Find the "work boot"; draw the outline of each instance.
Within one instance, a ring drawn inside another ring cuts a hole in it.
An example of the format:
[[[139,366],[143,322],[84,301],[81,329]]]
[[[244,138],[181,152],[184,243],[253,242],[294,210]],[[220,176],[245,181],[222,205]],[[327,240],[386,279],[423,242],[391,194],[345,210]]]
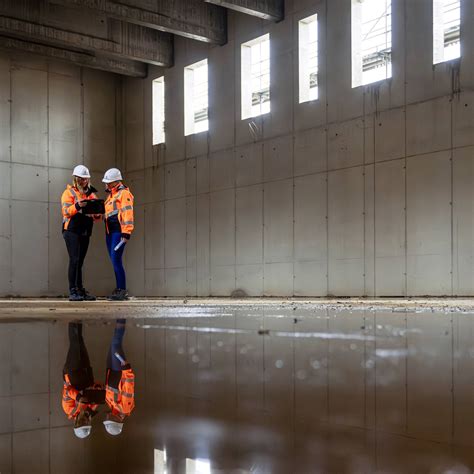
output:
[[[92,295],[84,288],[80,288],[78,291],[81,296],[82,296],[84,301],[94,301],[96,300],[96,296]]]
[[[111,296],[108,297],[108,300],[111,301],[123,301],[128,300],[128,293],[126,289],[115,289]]]
[[[108,300],[111,300],[113,296],[114,298],[115,294],[116,296],[119,290],[118,288],[115,288],[110,296],[107,297]]]
[[[70,291],[69,301],[83,301],[84,299],[82,295],[79,290],[80,289],[75,288],[71,288]]]

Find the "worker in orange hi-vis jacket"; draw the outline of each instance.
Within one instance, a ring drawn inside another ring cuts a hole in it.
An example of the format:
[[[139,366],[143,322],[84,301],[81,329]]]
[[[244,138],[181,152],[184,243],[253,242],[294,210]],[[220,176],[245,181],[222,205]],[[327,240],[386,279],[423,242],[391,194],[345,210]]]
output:
[[[103,423],[108,433],[112,435],[118,435],[122,432],[124,421],[131,413],[135,406],[134,396],[135,386],[135,375],[130,365],[127,361],[122,345],[126,323],[126,319],[117,319],[115,328],[107,359],[106,382],[105,386],[106,396],[106,402],[110,410],[105,421]]]
[[[72,185],[68,185],[62,194],[61,199],[62,225],[62,232],[66,245],[69,256],[68,278],[69,282],[69,301],[92,301],[96,299],[93,295],[89,294],[84,288],[82,278],[82,268],[88,249],[94,221],[101,219],[101,215],[88,215],[83,212],[88,200],[97,199],[96,189],[91,186],[90,180],[91,176],[88,168],[83,165],[77,165],[73,171],[73,181]]]
[[[126,287],[126,279],[125,272],[122,261],[123,253],[126,245],[129,240],[134,229],[134,197],[127,186],[123,185],[121,172],[116,168],[112,168],[106,171],[102,180],[105,184],[108,195],[105,205],[106,242],[108,251],[114,270],[116,281],[116,288],[108,299],[114,301],[123,301],[128,299],[128,293]]]
[[[82,323],[69,323],[68,327],[69,339],[69,349],[63,371],[63,378],[62,407],[69,419],[74,420],[74,432],[77,437],[81,438],[85,438],[90,435],[92,428],[92,419],[97,413],[98,405],[105,403],[105,391],[103,385],[94,381],[93,372],[82,334]]]

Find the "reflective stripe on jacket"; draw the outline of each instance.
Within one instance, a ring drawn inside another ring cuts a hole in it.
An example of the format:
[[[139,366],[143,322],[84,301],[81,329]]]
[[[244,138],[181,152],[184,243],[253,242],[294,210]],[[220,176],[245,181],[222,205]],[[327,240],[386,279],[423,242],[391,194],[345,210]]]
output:
[[[134,227],[134,214],[133,209],[134,197],[128,188],[121,183],[111,190],[111,191],[105,203],[105,212],[106,222],[111,219],[118,219],[122,234],[126,234],[130,235],[133,231]],[[106,225],[107,233],[109,233],[109,227]]]
[[[106,387],[106,401],[112,411],[112,414],[127,416],[131,414],[135,406],[134,397],[134,389],[135,377],[132,369],[121,370],[121,378],[117,388],[111,387],[108,382],[109,380],[110,369],[107,373]]]
[[[77,398],[80,393],[70,382],[68,374],[64,374],[64,379],[62,397],[62,406],[63,410],[69,419],[74,419],[78,415],[80,411],[89,408],[94,411],[97,409],[98,405],[96,404],[84,403],[77,401]]]
[[[79,212],[75,204],[83,200],[97,199],[97,195],[93,192],[83,193],[76,188],[68,184],[66,189],[63,193],[61,199],[61,206],[63,221],[63,230],[67,230],[70,224],[72,218],[79,213]]]

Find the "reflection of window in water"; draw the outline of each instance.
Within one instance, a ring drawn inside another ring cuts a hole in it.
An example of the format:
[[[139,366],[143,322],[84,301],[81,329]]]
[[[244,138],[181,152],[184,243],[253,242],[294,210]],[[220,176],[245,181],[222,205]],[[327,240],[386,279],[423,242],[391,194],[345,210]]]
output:
[[[167,474],[167,461],[166,450],[161,450],[155,449],[154,452],[154,474]]]
[[[211,474],[211,465],[210,460],[202,459],[192,459],[186,458],[186,474]],[[167,457],[166,450],[162,450],[154,449],[154,474],[167,474]]]
[[[197,459],[196,460],[190,459],[186,459],[186,474],[211,474],[211,468],[209,460]]]

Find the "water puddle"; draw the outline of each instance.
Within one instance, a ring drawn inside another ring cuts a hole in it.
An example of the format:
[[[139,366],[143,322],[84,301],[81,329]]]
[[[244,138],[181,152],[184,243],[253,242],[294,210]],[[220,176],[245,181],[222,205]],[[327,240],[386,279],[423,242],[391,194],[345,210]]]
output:
[[[474,314],[466,312],[345,310],[304,307],[264,307],[168,308],[160,317],[117,320],[109,317],[74,321],[55,310],[55,320],[27,320],[28,314],[0,322],[0,473],[169,473],[473,473],[474,465]]]

